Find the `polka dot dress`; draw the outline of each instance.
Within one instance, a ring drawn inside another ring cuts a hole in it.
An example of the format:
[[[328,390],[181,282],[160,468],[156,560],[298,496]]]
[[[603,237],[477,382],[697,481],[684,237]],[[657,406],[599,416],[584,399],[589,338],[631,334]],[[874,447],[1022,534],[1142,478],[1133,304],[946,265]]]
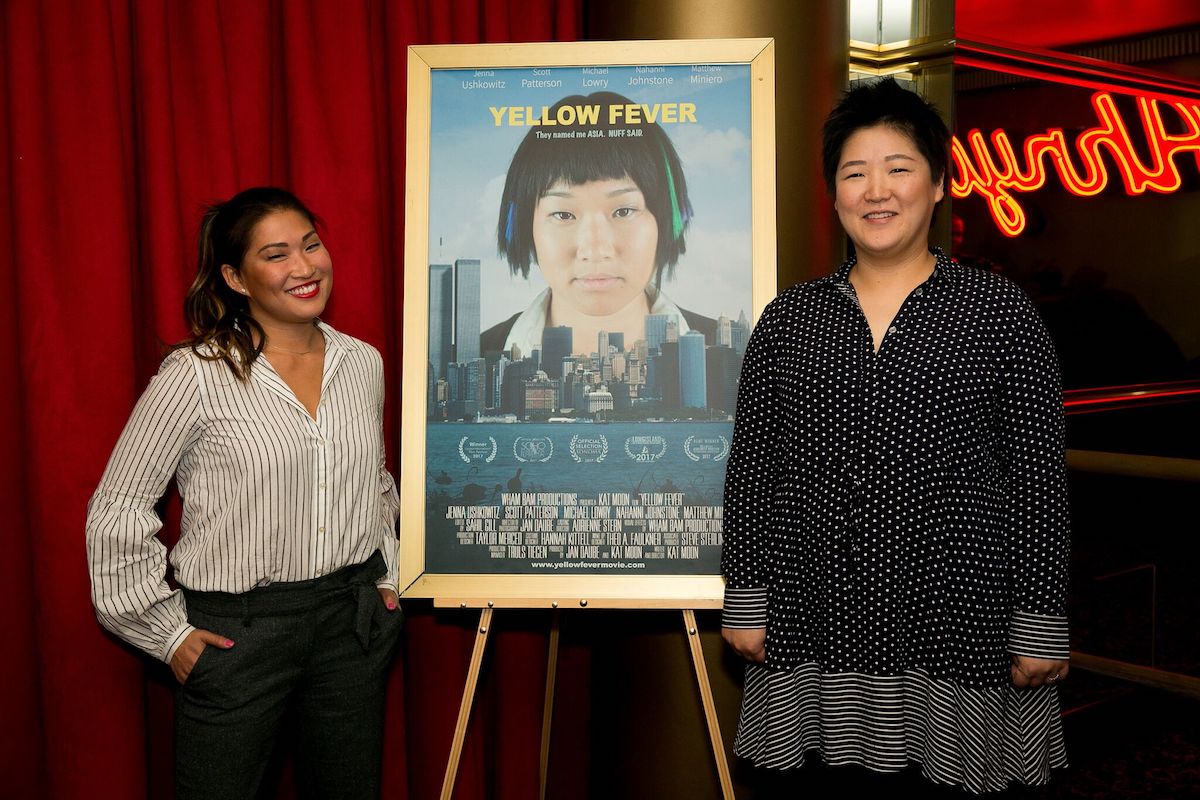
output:
[[[891,771],[916,760],[931,779],[977,792],[1001,790],[1011,781],[1045,783],[1051,767],[1065,765],[1056,689],[1016,690],[1010,683],[1011,654],[1064,659],[1069,651],[1064,611],[1068,546],[1062,398],[1055,351],[1036,311],[1022,291],[1004,277],[958,265],[937,251],[934,274],[906,298],[877,351],[848,277],[853,259],[830,276],[787,289],[764,310],[746,352],[725,489],[725,626],[766,629],[766,665],[749,665],[736,751],[763,767],[798,767],[808,749],[820,749],[823,760]]]

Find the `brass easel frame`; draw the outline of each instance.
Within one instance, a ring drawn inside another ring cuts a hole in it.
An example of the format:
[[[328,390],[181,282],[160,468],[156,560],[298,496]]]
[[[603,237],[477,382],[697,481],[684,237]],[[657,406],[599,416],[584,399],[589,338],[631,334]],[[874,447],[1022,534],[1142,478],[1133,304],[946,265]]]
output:
[[[751,313],[754,321],[776,293],[775,46],[772,38],[742,39],[413,46],[408,49],[404,282],[404,364],[425,365],[428,356],[429,228],[432,74],[435,69],[651,65],[742,64],[749,66],[751,199],[753,209],[750,238]],[[450,799],[495,609],[539,608],[676,609],[681,610],[725,799],[734,796],[693,611],[720,608],[724,582],[717,574],[537,574],[437,573],[425,569],[426,376],[423,369],[409,369],[404,378],[400,491],[400,583],[403,598],[432,598],[436,607],[482,609],[441,796]],[[545,793],[560,619],[555,613],[551,624],[541,752],[541,785]]]
[[[492,600],[434,599],[435,607],[481,608],[481,612],[440,796],[441,800],[451,800],[477,685],[497,603]],[[541,600],[505,601],[503,608],[548,608],[552,610],[549,637],[547,667],[541,735],[539,797],[544,800],[547,786],[551,729],[562,607],[622,609],[645,608],[644,602],[633,603],[601,598],[592,602],[582,598],[567,602]],[[722,793],[723,800],[734,800],[732,781],[703,654],[694,608],[681,609],[684,629],[687,639]],[[720,602],[700,601],[696,605],[701,608],[720,608]]]

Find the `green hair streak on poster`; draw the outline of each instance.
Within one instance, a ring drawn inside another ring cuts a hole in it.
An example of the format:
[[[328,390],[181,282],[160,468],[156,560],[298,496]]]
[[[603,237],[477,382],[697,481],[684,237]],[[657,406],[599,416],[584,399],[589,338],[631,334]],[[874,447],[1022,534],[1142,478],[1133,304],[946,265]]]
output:
[[[660,145],[660,149],[663,159],[667,182],[668,193],[670,198],[671,210],[672,237],[673,241],[679,239],[683,232],[684,224],[678,201],[674,179],[669,160],[665,148]]]

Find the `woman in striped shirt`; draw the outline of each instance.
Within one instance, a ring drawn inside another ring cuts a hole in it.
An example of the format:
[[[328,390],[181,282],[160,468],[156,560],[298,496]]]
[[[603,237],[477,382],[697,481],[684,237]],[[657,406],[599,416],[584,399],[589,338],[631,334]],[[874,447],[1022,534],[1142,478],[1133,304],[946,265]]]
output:
[[[384,464],[382,362],[377,350],[319,321],[332,287],[331,259],[316,229],[316,218],[293,194],[277,188],[253,188],[209,209],[201,224],[197,275],[184,305],[192,336],[173,349],[136,405],[89,506],[86,532],[96,616],[111,632],[170,665],[179,684],[176,699],[176,785],[179,798],[255,797],[281,730],[294,730],[301,780],[320,797],[378,796],[385,673],[399,635],[395,531],[398,495]],[[163,525],[154,508],[173,477],[184,504],[179,540],[169,554],[155,536]],[[164,577],[168,559],[180,588],[173,590]]]

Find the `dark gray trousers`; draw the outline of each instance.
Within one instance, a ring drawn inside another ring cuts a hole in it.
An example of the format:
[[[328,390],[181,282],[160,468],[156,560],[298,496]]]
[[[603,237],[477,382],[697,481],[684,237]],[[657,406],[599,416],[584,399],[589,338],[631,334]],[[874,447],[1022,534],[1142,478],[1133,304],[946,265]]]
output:
[[[270,585],[241,595],[185,591],[190,624],[228,637],[236,643],[229,651],[207,646],[176,696],[176,792],[178,800],[251,800],[263,793],[274,797],[274,787],[261,786],[283,724],[294,725],[296,783],[304,798],[373,800],[379,796],[386,674],[402,625],[400,611],[387,612],[373,584],[384,571],[378,552],[369,561],[311,581]]]

